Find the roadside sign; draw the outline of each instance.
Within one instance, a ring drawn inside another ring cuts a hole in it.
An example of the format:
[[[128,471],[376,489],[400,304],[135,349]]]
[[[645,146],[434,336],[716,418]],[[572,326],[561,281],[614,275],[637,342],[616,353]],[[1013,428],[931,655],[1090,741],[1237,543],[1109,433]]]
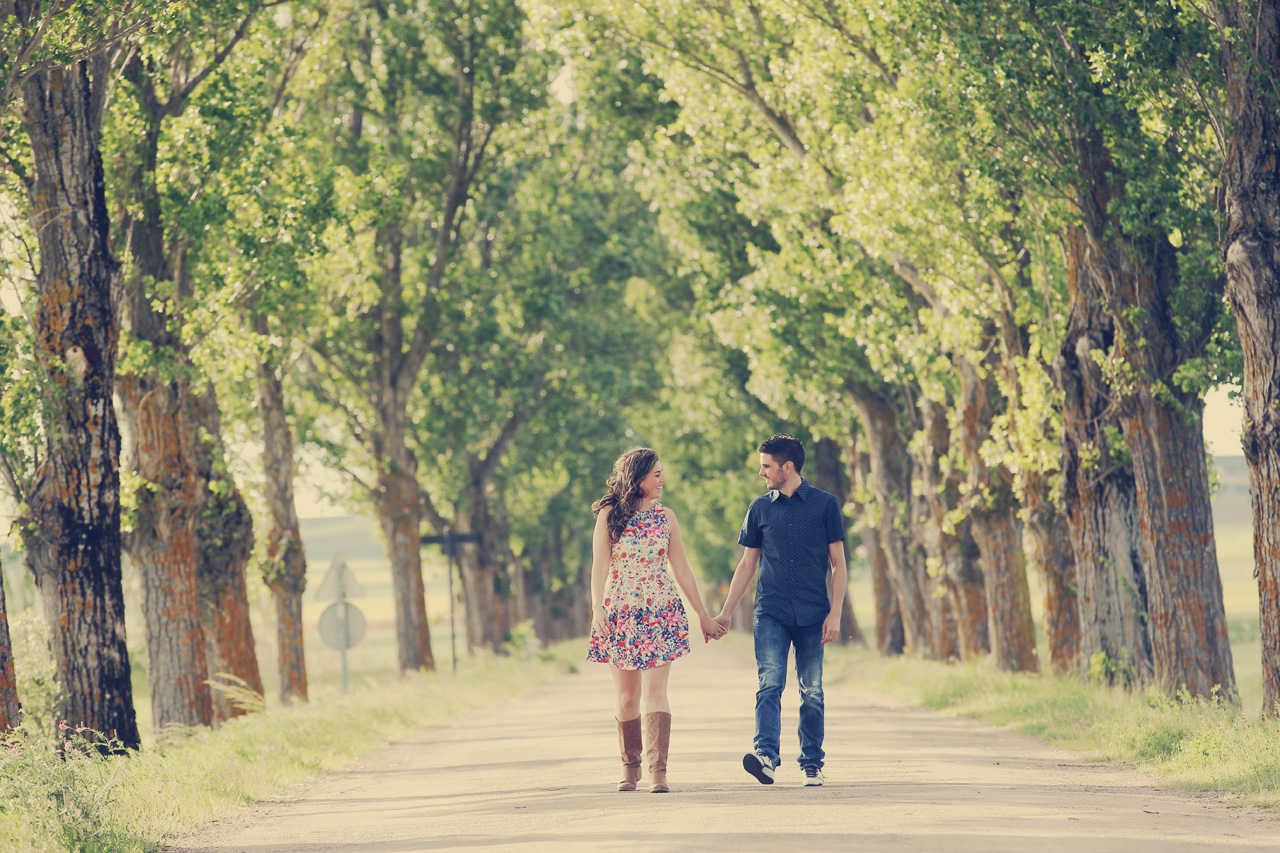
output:
[[[367,630],[367,621],[358,607],[346,602],[337,602],[329,606],[320,616],[318,628],[322,639],[330,647],[344,651],[357,645],[363,638]]]
[[[347,651],[360,642],[366,632],[367,624],[362,612],[355,606],[346,601],[348,596],[361,596],[365,592],[341,556],[336,554],[325,577],[317,589],[315,597],[321,600],[334,599],[334,604],[330,605],[321,615],[318,626],[324,643],[341,651],[342,691],[347,693],[349,678]]]
[[[318,600],[341,600],[345,598],[361,597],[365,594],[363,588],[341,555],[336,555],[333,560],[330,567],[321,583],[317,588],[314,598]]]

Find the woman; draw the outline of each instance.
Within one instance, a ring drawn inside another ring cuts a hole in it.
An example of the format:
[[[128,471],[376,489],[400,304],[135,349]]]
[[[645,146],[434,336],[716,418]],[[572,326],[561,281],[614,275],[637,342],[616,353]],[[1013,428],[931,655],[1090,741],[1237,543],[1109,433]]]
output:
[[[658,503],[666,480],[657,452],[641,447],[624,454],[615,462],[605,495],[592,506],[596,519],[593,541],[592,593],[592,631],[587,660],[611,664],[616,691],[616,718],[624,772],[618,791],[634,791],[641,774],[641,703],[645,710],[643,724],[652,793],[668,792],[666,768],[671,716],[667,696],[669,663],[690,652],[688,619],[665,567],[670,562],[676,582],[696,611],[704,639],[719,638],[724,631],[707,612],[687,561],[675,513]]]

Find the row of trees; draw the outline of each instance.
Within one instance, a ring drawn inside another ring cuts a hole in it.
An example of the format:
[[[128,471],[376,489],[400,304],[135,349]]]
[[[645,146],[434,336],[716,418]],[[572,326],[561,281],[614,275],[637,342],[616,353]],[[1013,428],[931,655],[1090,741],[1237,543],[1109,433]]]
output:
[[[124,640],[121,551],[141,575],[155,724],[208,725],[237,712],[208,683],[224,671],[261,690],[248,615],[248,576],[259,573],[275,597],[282,699],[307,696],[300,615],[306,563],[292,491],[301,452],[345,477],[347,502],[377,514],[391,560],[400,669],[433,667],[418,541],[430,529],[482,534],[461,556],[469,642],[496,648],[526,618],[548,639],[582,631],[590,516],[584,511],[612,457],[628,443],[655,444],[681,479],[672,497],[706,575],[727,578],[743,506],[757,488],[748,460],[759,437],[784,427],[811,440],[811,479],[848,500],[874,581],[879,650],[964,658],[990,653],[1005,670],[1039,669],[1025,563],[1042,577],[1050,666],[1205,696],[1233,689],[1199,417],[1204,390],[1244,373],[1269,709],[1280,694],[1276,511],[1274,276],[1276,6],[1268,2],[1203,6],[1134,2],[1107,10],[1071,3],[779,0],[564,4],[388,0],[16,3],[3,19],[5,272],[17,303],[0,342],[0,467],[51,629],[65,716],[138,743]],[[11,657],[0,629],[0,726],[18,718]],[[236,463],[248,446],[262,454],[257,474]]]
[[[8,314],[0,361],[0,472],[18,515],[15,527],[44,602],[67,718],[138,744],[124,635],[121,555],[126,553],[141,578],[152,711],[156,726],[213,724],[239,712],[212,689],[224,673],[262,691],[249,616],[249,577],[260,573],[276,603],[281,699],[307,697],[301,614],[306,564],[292,490],[302,454],[345,478],[344,501],[377,515],[391,559],[401,671],[433,667],[418,537],[434,528],[483,534],[460,555],[470,644],[500,648],[516,624],[532,618],[545,636],[577,634],[587,607],[580,573],[591,522],[587,507],[612,456],[641,437],[628,425],[631,413],[656,404],[669,365],[646,279],[665,273],[655,217],[622,177],[629,144],[646,131],[646,108],[629,102],[643,75],[613,72],[614,92],[581,92],[562,57],[533,36],[516,2],[230,2],[207,4],[20,4],[4,21],[4,71],[13,82],[5,131]],[[20,713],[6,631],[0,631],[0,725],[13,725]],[[237,458],[248,447],[262,455],[255,472]]]
[[[748,388],[779,413],[840,444],[863,511],[863,539],[877,577],[878,643],[943,657],[991,653],[1005,670],[1038,669],[1023,554],[1043,581],[1050,665],[1202,696],[1235,691],[1215,553],[1201,415],[1204,391],[1243,372],[1246,419],[1244,444],[1252,479],[1268,710],[1280,696],[1280,623],[1276,623],[1275,295],[1277,9],[1273,3],[1080,3],[723,1],[585,4],[564,40],[584,55],[606,43],[620,56],[639,52],[678,112],[636,156],[644,163],[637,184],[661,212],[664,231],[688,264],[696,303],[726,345],[740,349],[751,361]]]

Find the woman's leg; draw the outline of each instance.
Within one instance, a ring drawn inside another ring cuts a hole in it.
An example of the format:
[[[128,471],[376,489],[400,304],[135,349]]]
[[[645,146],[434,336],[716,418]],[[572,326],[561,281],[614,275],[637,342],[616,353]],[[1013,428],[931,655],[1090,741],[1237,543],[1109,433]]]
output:
[[[651,792],[662,793],[669,791],[666,774],[671,722],[670,708],[667,697],[667,685],[671,665],[664,665],[643,671],[642,679],[642,700],[644,708],[644,723],[646,747],[645,756],[651,779]]]
[[[641,671],[624,670],[611,666],[616,690],[615,715],[620,722],[635,719],[640,715],[642,676]]]
[[[670,708],[667,695],[667,686],[670,670],[670,663],[664,665],[641,671],[642,701],[645,714],[657,712],[670,713]]]
[[[642,722],[640,718],[641,676],[638,671],[621,670],[612,668],[615,685],[615,710],[620,750],[624,773],[622,779],[618,784],[618,791],[634,791],[641,774],[643,751]]]

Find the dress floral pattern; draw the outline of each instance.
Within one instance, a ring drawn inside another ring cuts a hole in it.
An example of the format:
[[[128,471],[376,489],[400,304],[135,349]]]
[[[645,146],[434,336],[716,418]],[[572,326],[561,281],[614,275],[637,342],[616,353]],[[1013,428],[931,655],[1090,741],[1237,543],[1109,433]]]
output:
[[[670,525],[661,505],[655,503],[651,509],[637,513],[628,524],[618,542],[612,545],[603,602],[608,630],[603,635],[593,630],[587,656],[588,661],[612,664],[622,670],[641,670],[663,665],[689,653],[689,623],[673,580],[665,568],[670,535]]]

